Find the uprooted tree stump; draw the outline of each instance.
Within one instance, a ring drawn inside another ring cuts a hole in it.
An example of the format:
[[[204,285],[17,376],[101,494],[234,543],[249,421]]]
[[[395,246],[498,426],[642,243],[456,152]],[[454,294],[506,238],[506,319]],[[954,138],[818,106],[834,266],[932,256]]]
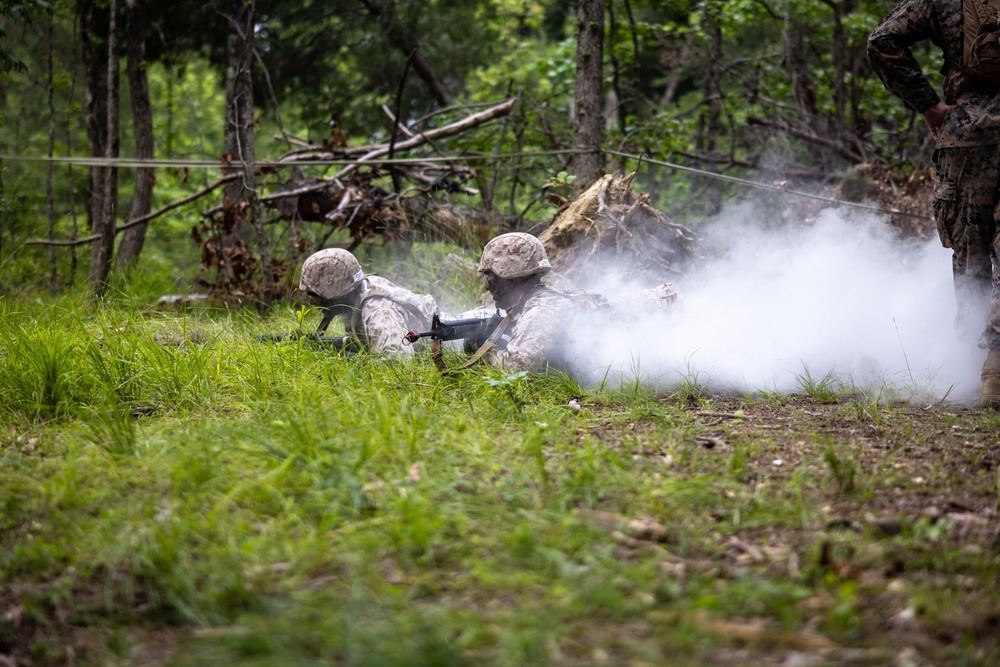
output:
[[[672,280],[681,274],[684,263],[694,255],[695,235],[691,230],[675,222],[652,206],[648,194],[635,195],[631,187],[633,175],[620,179],[608,174],[596,181],[576,199],[557,212],[546,229],[539,236],[555,272],[569,283],[585,288],[610,274],[630,281],[653,284]]]

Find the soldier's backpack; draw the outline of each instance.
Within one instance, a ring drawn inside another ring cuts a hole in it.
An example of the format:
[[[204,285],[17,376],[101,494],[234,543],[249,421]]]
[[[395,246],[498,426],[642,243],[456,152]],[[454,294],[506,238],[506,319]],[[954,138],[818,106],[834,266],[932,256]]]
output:
[[[1000,0],[963,0],[963,37],[964,41],[963,58],[963,71],[972,77],[989,81],[1000,82]]]

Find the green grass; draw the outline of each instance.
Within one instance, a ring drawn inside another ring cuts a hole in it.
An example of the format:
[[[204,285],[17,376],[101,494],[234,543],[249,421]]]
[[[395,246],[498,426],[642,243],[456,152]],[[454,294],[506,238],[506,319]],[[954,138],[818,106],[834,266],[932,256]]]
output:
[[[77,663],[440,665],[717,664],[721,636],[698,619],[763,620],[774,632],[818,631],[838,643],[892,652],[893,646],[865,616],[886,585],[852,577],[844,565],[863,561],[879,572],[898,559],[929,573],[918,592],[922,600],[968,579],[983,585],[971,601],[988,605],[997,555],[987,550],[944,565],[932,556],[953,546],[947,524],[918,521],[896,538],[830,533],[823,503],[849,502],[872,489],[859,446],[812,432],[795,470],[772,467],[787,444],[749,435],[732,436],[726,445],[707,449],[698,438],[723,427],[696,420],[692,410],[713,408],[698,377],[669,395],[636,381],[587,391],[568,376],[512,373],[481,367],[443,378],[425,356],[410,364],[388,363],[365,354],[349,357],[305,340],[268,344],[252,340],[252,334],[303,327],[298,307],[281,306],[262,321],[253,312],[197,307],[178,312],[152,311],[137,297],[120,294],[100,305],[69,299],[38,303],[0,298],[0,646],[28,663],[61,664],[71,646]],[[657,522],[669,530],[666,545],[631,537],[588,520],[592,511]],[[880,423],[888,433],[897,414],[861,397],[837,418]],[[951,646],[969,664],[987,664],[998,655],[996,644],[969,635],[967,651]],[[749,640],[747,664],[790,650],[765,639]],[[821,405],[833,383],[829,377],[803,382]],[[962,428],[993,428],[994,417],[958,421]],[[732,544],[760,542],[764,561]],[[819,558],[824,542],[833,543],[834,566]],[[581,397],[582,411],[569,409],[573,397]],[[765,409],[784,403],[770,396]]]
[[[843,389],[843,381],[833,369],[829,371],[820,377],[816,377],[808,367],[804,367],[802,374],[795,374],[801,393],[821,403],[833,403],[837,401]]]

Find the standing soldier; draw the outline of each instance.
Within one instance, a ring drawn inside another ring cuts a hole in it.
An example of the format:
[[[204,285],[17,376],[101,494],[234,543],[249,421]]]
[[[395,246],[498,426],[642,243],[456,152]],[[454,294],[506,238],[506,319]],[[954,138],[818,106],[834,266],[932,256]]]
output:
[[[1000,193],[1000,48],[995,31],[1000,2],[989,0],[907,0],[899,4],[870,34],[867,51],[873,68],[887,89],[902,99],[908,108],[921,113],[936,143],[933,159],[935,169],[934,214],[942,245],[953,250],[953,272],[958,308],[956,324],[963,337],[971,341],[978,335],[980,347],[990,350],[982,371],[983,405],[1000,408],[1000,268],[997,264],[1000,239],[997,222]],[[930,40],[944,52],[944,101],[927,81],[909,47],[922,40]],[[991,23],[994,31],[991,40],[981,39]]]
[[[434,298],[429,295],[420,295],[398,286],[387,279],[371,275],[366,276],[354,255],[343,249],[324,249],[310,256],[303,264],[299,288],[308,295],[313,302],[324,310],[323,318],[318,327],[317,334],[322,334],[335,316],[342,318],[347,336],[373,351],[385,353],[392,357],[413,355],[414,348],[401,342],[409,330],[426,328],[437,308]]]

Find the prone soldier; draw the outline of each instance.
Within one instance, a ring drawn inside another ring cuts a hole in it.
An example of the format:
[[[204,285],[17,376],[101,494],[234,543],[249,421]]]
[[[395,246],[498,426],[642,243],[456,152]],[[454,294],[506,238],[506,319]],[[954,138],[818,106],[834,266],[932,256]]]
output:
[[[299,289],[307,294],[313,303],[323,309],[323,317],[317,328],[317,335],[324,333],[334,317],[341,317],[348,338],[354,339],[362,347],[386,354],[392,358],[407,358],[414,353],[414,347],[403,343],[403,338],[410,330],[427,328],[438,308],[433,296],[417,294],[399,286],[384,278],[365,274],[354,255],[343,249],[324,249],[308,257],[302,267]]]
[[[485,346],[489,362],[504,367],[538,370],[550,365],[565,367],[573,359],[566,359],[560,344],[570,320],[581,314],[604,312],[610,325],[621,312],[614,302],[610,304],[603,296],[577,291],[561,291],[546,285],[543,279],[552,268],[543,245],[537,238],[527,233],[513,232],[494,237],[484,248],[478,270],[482,276],[497,308],[506,312],[505,317],[476,354],[481,355]],[[666,312],[673,308],[678,296],[666,283],[657,287],[626,296],[620,303],[627,306],[642,303],[644,307]]]

